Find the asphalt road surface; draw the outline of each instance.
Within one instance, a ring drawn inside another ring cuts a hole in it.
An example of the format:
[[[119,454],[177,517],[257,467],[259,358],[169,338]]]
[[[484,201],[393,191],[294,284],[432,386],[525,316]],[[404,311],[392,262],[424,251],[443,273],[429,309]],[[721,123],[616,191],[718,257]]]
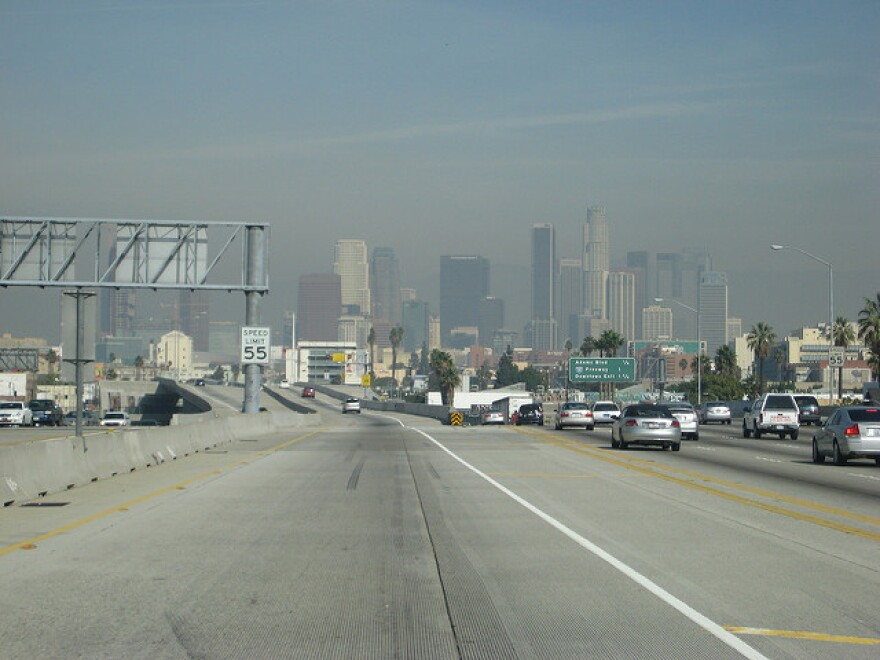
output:
[[[37,506],[16,506],[0,511],[0,657],[171,658],[735,658],[875,658],[880,656],[880,470],[870,461],[844,467],[811,464],[809,429],[796,441],[741,439],[737,425],[702,427],[700,442],[685,441],[679,454],[652,449],[611,450],[609,429],[555,431],[548,427],[448,427],[414,417],[369,413],[342,416],[337,402],[317,397],[322,426],[249,440],[47,498]]]

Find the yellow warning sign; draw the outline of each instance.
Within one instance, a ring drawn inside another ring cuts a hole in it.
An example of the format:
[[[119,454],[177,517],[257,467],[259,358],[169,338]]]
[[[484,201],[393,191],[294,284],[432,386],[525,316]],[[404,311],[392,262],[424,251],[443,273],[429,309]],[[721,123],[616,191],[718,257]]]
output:
[[[361,378],[361,386],[364,387],[370,387],[371,383],[371,378],[370,374],[364,374]]]
[[[461,426],[463,421],[463,413],[455,411],[450,413],[449,417],[450,425],[457,426]]]

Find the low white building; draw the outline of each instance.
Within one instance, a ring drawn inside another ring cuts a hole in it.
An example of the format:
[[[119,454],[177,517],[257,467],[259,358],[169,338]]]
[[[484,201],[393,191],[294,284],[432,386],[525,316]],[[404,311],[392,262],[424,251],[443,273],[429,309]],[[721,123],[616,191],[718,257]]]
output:
[[[156,364],[161,368],[176,372],[179,378],[187,378],[192,370],[193,350],[193,342],[191,337],[176,330],[161,336],[155,347],[156,353]]]
[[[369,371],[369,352],[365,350],[358,350],[354,342],[301,341],[297,343],[295,349],[287,352],[286,377],[290,382],[331,382],[335,380],[346,385],[361,385],[363,376]]]

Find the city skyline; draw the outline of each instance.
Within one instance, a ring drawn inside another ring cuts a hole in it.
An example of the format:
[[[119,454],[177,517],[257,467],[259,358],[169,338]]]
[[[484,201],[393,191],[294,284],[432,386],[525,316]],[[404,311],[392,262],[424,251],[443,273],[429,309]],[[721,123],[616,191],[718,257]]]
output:
[[[263,317],[273,324],[294,306],[298,277],[326,270],[326,255],[338,237],[354,236],[395,250],[403,282],[426,300],[439,301],[439,256],[480,253],[493,263],[492,294],[505,300],[505,314],[513,320],[531,314],[528,296],[521,307],[516,293],[529,285],[529,227],[540,222],[554,225],[560,258],[580,258],[580,233],[588,207],[608,208],[611,269],[625,267],[629,251],[712,253],[712,271],[728,273],[730,314],[742,318],[744,329],[761,320],[784,332],[824,320],[828,270],[792,250],[771,252],[770,243],[796,246],[834,265],[835,310],[853,320],[880,280],[876,263],[880,99],[875,81],[880,11],[878,3],[703,3],[515,3],[305,4],[281,2],[113,3],[8,0],[0,8],[1,91],[5,102],[0,154],[0,214],[26,216],[267,222],[272,226],[270,293],[262,303]],[[0,316],[4,329],[23,335],[58,325],[57,292],[8,288],[0,292]],[[243,316],[243,300],[219,307]],[[152,305],[146,293],[137,305]]]

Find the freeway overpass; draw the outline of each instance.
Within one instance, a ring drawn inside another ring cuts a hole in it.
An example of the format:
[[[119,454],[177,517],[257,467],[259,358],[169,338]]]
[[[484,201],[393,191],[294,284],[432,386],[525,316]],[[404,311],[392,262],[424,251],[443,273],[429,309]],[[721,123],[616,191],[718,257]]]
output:
[[[588,432],[521,427],[453,427],[406,413],[366,410],[359,416],[341,415],[338,400],[323,392],[309,405],[315,414],[296,414],[275,398],[265,414],[242,416],[232,410],[218,422],[235,426],[235,433],[213,447],[109,479],[8,506],[0,512],[1,656],[13,658],[50,657],[248,658],[252,657],[583,658],[587,657],[716,658],[875,658],[880,648],[880,613],[875,606],[880,577],[880,471],[873,463],[855,461],[843,467],[810,463],[811,428],[794,441],[743,439],[735,426],[703,427],[700,442],[685,442],[679,454],[651,449],[612,450],[607,427]],[[199,423],[168,427],[183,436]],[[297,391],[275,393],[301,405]]]

